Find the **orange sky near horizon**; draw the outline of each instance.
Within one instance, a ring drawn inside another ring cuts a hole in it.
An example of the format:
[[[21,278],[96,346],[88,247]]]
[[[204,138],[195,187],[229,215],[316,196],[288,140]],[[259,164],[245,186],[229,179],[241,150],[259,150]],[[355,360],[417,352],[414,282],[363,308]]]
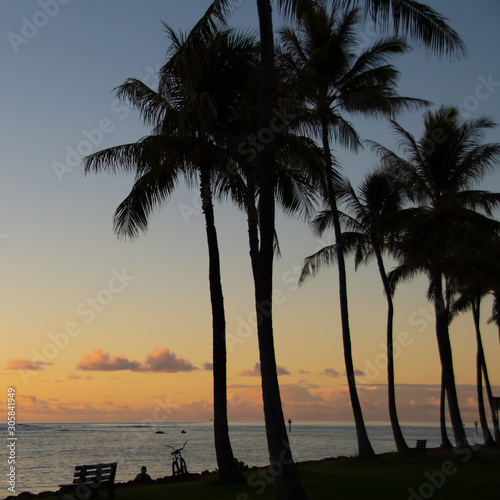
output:
[[[31,350],[35,354],[30,362],[12,359],[10,367],[2,373],[4,380],[17,389],[19,422],[78,421],[136,421],[160,423],[171,421],[208,421],[212,415],[212,373],[210,369],[211,331],[205,327],[204,335],[190,333],[185,329],[181,337],[165,335],[164,340],[172,347],[160,347],[145,336],[138,343],[125,340],[117,344],[104,339],[96,342],[112,322],[126,327],[127,318],[117,318],[111,310],[103,311],[100,319],[85,325],[85,319],[79,325],[76,320],[69,323],[66,335],[60,331],[46,336],[47,342]],[[315,286],[314,281],[283,295],[275,311],[276,346],[284,415],[294,421],[351,421],[352,417],[344,369],[335,294],[335,272],[326,272],[332,288],[331,296],[311,311],[292,315],[300,306],[302,292]],[[395,354],[398,406],[401,421],[438,422],[440,370],[433,328],[432,308],[423,301],[411,314],[398,314],[396,300]],[[351,304],[354,359],[361,401],[366,421],[388,421],[385,354],[384,299],[381,295],[366,308],[354,292]],[[229,416],[230,420],[263,420],[256,334],[250,315],[231,320],[228,330],[228,394]],[[475,350],[472,319],[468,315],[458,319],[451,329],[454,345],[455,367],[464,422],[471,424],[477,417],[476,389],[474,384],[475,368]],[[500,370],[489,355],[499,349],[497,331],[491,326],[485,326],[483,334],[492,383],[500,378]],[[134,302],[125,290],[116,298],[116,312],[126,310],[127,304],[118,305],[119,301]],[[192,316],[186,323],[209,325],[209,311],[204,311],[204,318]],[[315,320],[316,308],[327,306],[332,318],[327,323],[324,316]],[[410,292],[414,285],[404,285],[400,295]],[[159,341],[161,327],[150,333]],[[363,283],[354,284],[350,287],[355,290]],[[364,269],[354,276],[361,279]],[[99,348],[86,348],[95,343]],[[500,392],[497,384],[493,393]]]

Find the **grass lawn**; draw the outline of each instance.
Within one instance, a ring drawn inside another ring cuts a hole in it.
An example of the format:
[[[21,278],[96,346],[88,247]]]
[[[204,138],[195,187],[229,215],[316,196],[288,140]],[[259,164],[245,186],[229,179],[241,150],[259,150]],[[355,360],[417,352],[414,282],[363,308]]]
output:
[[[394,453],[379,456],[371,461],[356,458],[329,460],[307,463],[302,463],[298,465],[301,480],[310,500],[416,500],[432,498],[436,500],[500,500],[500,450],[479,450],[472,454],[466,450],[459,452],[431,449],[424,455],[398,455]],[[270,500],[272,496],[270,481],[273,477],[264,469],[251,469],[246,474],[248,486],[231,486],[221,484],[214,475],[195,478],[181,484],[162,484],[154,483],[136,486],[116,487],[115,500],[164,500],[168,499],[191,500]],[[100,498],[107,498],[107,494],[103,491]],[[50,495],[46,500],[58,498]]]

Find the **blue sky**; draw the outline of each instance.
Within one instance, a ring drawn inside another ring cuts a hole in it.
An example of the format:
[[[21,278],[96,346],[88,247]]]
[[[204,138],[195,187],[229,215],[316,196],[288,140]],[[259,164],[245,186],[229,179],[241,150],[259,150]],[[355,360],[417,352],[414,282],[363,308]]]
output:
[[[210,318],[204,226],[196,193],[182,186],[165,208],[152,217],[149,232],[133,243],[118,241],[112,232],[112,214],[133,185],[130,176],[83,176],[79,164],[69,162],[75,153],[87,154],[114,145],[135,141],[147,133],[134,111],[118,105],[112,90],[130,77],[139,78],[154,86],[156,68],[166,60],[167,41],[161,20],[178,29],[188,30],[204,12],[210,1],[54,0],[2,2],[0,21],[0,55],[2,61],[0,143],[0,302],[2,309],[2,332],[8,344],[0,360],[0,374],[6,384],[18,384],[26,395],[46,401],[73,407],[86,404],[73,394],[83,389],[84,377],[78,367],[94,350],[141,363],[157,349],[167,349],[197,366],[196,374],[172,374],[170,380],[142,373],[116,372],[116,388],[108,399],[126,400],[126,391],[139,391],[148,376],[148,391],[137,398],[146,409],[157,394],[166,394],[173,402],[210,401],[211,379],[202,366],[211,359]],[[306,225],[279,217],[277,227],[283,256],[276,264],[276,286],[286,299],[277,305],[275,322],[278,363],[291,373],[286,383],[303,391],[293,396],[325,394],[332,387],[344,388],[335,271],[327,271],[298,290],[294,281],[304,258],[332,239],[319,240]],[[487,114],[500,123],[500,4],[495,0],[435,0],[428,3],[446,16],[468,46],[468,56],[460,63],[428,57],[421,49],[395,62],[402,71],[400,94],[427,99],[436,105],[457,104],[471,117]],[[229,336],[245,331],[253,310],[253,296],[244,217],[229,205],[217,206],[216,219],[219,233]],[[349,277],[355,363],[361,371],[375,362],[384,340],[385,304],[376,270],[370,266]],[[438,384],[440,371],[431,320],[427,320],[426,332],[416,335],[410,351],[403,353],[398,375],[404,384]],[[424,280],[403,286],[396,297],[396,331],[408,330],[428,315]],[[11,359],[30,360],[54,342],[51,338],[73,321],[83,331],[52,356],[27,383],[14,371],[5,369]],[[469,317],[458,320],[454,337],[458,383],[474,384],[474,341]],[[258,359],[256,337],[249,335],[230,352],[229,372],[236,396],[243,383],[240,374],[253,368]],[[355,185],[377,160],[367,150],[355,156],[338,150],[345,171]],[[358,118],[354,121],[362,137],[395,146],[387,122]],[[255,27],[255,1],[244,0],[233,24]],[[97,296],[105,302],[88,325],[78,307]],[[115,273],[134,277],[119,293],[104,293]],[[498,337],[494,328],[485,326],[485,341],[493,359],[498,359]],[[400,117],[400,122],[418,136],[422,127],[419,113]],[[500,174],[486,178],[483,188],[500,191]],[[370,25],[362,35],[362,44],[376,40]],[[413,359],[428,355],[429,366],[423,371]],[[498,142],[499,128],[490,132],[485,140]],[[493,383],[500,385],[500,370],[492,368]],[[110,374],[95,372],[88,384]],[[367,382],[384,383],[383,372]]]

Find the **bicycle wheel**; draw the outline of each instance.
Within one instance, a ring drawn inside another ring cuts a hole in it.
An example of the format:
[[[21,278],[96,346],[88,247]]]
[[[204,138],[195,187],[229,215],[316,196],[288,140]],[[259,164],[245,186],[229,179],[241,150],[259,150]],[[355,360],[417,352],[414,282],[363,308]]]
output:
[[[187,475],[188,473],[186,463],[184,459],[182,457],[181,460],[181,473],[184,480],[187,480]]]
[[[177,480],[178,482],[181,471],[179,467],[179,463],[177,461],[173,461],[172,464],[172,474],[176,482]]]

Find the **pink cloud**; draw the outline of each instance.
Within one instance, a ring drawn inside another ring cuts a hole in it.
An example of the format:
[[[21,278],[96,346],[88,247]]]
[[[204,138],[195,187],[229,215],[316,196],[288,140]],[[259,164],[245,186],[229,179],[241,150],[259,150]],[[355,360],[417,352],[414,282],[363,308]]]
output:
[[[147,355],[146,361],[140,364],[140,367],[136,370],[146,372],[154,372],[175,373],[185,371],[192,371],[197,369],[191,362],[179,356],[172,352],[167,348],[156,348],[152,353]]]
[[[191,362],[179,356],[172,352],[167,348],[156,348],[153,352],[147,355],[146,360],[140,363],[137,361],[130,361],[123,355],[116,357],[112,356],[108,353],[105,353],[101,350],[94,350],[91,355],[84,354],[77,368],[82,370],[95,371],[113,371],[126,370],[142,372],[175,373],[185,371],[192,371],[197,369]]]
[[[124,356],[113,357],[109,353],[105,353],[101,350],[93,350],[91,355],[83,354],[80,362],[77,368],[82,370],[97,371],[108,371],[129,370],[133,370],[139,368],[139,363],[135,361],[130,361]]]
[[[23,370],[38,371],[43,370],[46,366],[52,364],[47,362],[39,361],[35,361],[23,359],[13,359],[9,361],[7,365],[6,370]]]

